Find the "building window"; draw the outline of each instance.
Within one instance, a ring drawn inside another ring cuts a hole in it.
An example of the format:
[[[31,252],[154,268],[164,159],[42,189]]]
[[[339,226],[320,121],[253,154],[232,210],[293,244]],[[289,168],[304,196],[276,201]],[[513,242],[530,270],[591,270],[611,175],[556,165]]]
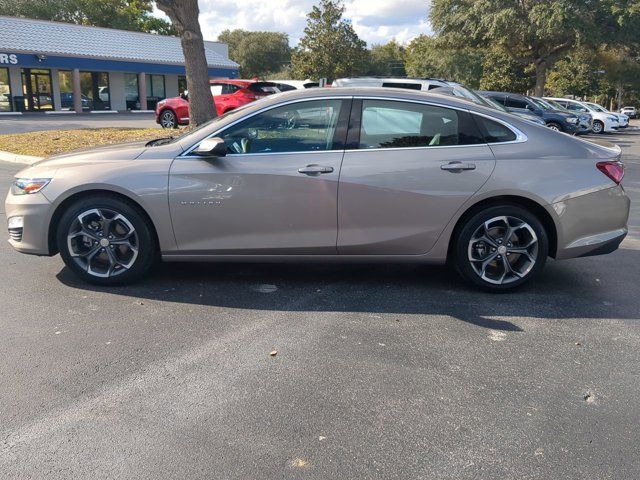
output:
[[[87,98],[91,110],[110,110],[109,76],[107,72],[80,72],[81,96]]]
[[[51,110],[54,108],[52,94],[52,83],[50,70],[46,69],[34,69],[26,68],[22,70],[22,81],[25,109],[29,111]]]
[[[9,72],[7,68],[0,68],[0,111],[12,111],[12,101],[10,89]]]
[[[124,76],[125,86],[125,90],[126,106],[127,110],[140,110],[139,94],[138,75],[134,73],[125,73]]]
[[[184,96],[183,95],[187,90],[188,89],[186,76],[180,75],[178,77],[178,91],[180,96]]]
[[[164,75],[146,75],[146,81],[147,97],[152,97],[158,100],[166,99],[165,90],[165,80]]]

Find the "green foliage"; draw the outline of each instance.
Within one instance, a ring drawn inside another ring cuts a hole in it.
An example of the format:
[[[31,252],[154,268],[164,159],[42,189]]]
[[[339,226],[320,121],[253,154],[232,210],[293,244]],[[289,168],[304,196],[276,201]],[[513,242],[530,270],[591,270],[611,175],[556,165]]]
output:
[[[369,65],[367,74],[375,76],[406,76],[405,65],[405,48],[394,40],[385,44],[373,45],[369,53]]]
[[[326,77],[330,80],[341,77],[359,75],[366,72],[368,55],[366,48],[366,43],[359,38],[350,22],[342,18],[344,11],[344,6],[340,1],[332,0],[320,0],[319,4],[314,7],[307,17],[307,24],[297,49],[292,54],[292,73],[295,78],[305,79],[310,78],[314,79]]]
[[[235,30],[225,30],[219,35],[218,40],[229,44],[229,57],[241,65],[241,75],[246,78],[255,77],[264,77],[281,70],[291,61],[291,49],[288,42],[288,37],[285,33],[257,31],[248,31],[237,29]]]
[[[535,82],[534,77],[535,73],[525,65],[517,61],[500,49],[490,49],[486,53],[483,59],[483,72],[479,87],[483,90],[504,91],[518,93],[525,93],[533,87]]]
[[[0,0],[0,12],[4,15],[65,22],[77,24],[146,32],[175,35],[175,31],[169,22],[152,16],[153,6],[151,0]]]
[[[574,96],[583,97],[600,93],[606,88],[603,84],[604,77],[603,76],[604,68],[597,52],[591,49],[581,48],[572,52],[564,58],[560,60],[549,74],[547,88],[550,93],[557,96],[573,95]]]
[[[472,48],[457,48],[435,37],[423,35],[417,37],[409,44],[406,54],[406,68],[409,76],[420,77],[442,78],[462,83],[472,88],[478,88],[482,71],[483,54],[480,50]]]

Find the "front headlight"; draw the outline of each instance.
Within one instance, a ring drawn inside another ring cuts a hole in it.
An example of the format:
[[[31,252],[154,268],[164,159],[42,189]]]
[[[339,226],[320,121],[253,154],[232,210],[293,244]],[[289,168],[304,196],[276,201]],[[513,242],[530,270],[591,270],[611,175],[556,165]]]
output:
[[[608,116],[607,118],[608,120],[618,122],[618,117]]]
[[[12,184],[11,191],[13,195],[17,195],[34,194],[39,192],[49,184],[51,180],[50,178],[39,178],[35,179],[21,178],[16,178]]]
[[[566,118],[566,122],[570,124],[576,124],[578,120],[577,118],[573,117],[568,117],[570,118]]]

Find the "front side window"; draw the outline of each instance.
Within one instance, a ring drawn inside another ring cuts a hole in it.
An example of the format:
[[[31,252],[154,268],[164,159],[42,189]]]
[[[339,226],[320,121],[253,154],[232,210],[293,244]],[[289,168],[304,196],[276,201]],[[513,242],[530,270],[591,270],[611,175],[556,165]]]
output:
[[[511,97],[508,97],[507,101],[506,106],[511,108],[528,109],[532,110],[532,107],[530,107],[529,103],[523,100]]]
[[[483,140],[469,113],[437,106],[395,101],[377,100],[363,100],[359,149],[423,147],[482,144]]]
[[[338,149],[342,149],[341,140],[335,138],[338,121],[343,100],[319,100],[297,103],[275,108],[256,115],[228,129],[220,135],[224,140],[230,154],[304,152],[323,151]]]

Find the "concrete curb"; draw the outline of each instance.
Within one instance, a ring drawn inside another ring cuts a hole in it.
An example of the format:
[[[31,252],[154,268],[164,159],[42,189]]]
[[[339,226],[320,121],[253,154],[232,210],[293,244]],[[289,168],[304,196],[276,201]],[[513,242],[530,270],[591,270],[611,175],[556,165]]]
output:
[[[26,164],[30,164],[34,163],[43,159],[43,157],[32,156],[24,155],[20,155],[10,152],[0,151],[0,161],[14,163]]]

